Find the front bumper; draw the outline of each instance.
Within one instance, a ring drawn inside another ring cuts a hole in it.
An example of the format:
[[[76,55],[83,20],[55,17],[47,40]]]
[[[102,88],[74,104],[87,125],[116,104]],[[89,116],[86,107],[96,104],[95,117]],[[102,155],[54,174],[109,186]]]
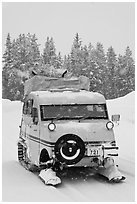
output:
[[[90,167],[94,167],[103,166],[103,162],[105,158],[109,157],[118,156],[118,151],[117,153],[118,147],[116,146],[112,146],[104,144],[100,145],[86,144],[85,147],[85,154],[83,158],[77,163],[71,166],[77,166]]]
[[[88,143],[90,144],[85,144],[85,156],[95,157],[99,157],[114,156],[118,156],[117,149],[118,151],[118,147],[116,146],[112,146],[108,144],[102,144],[98,145],[92,144]]]
[[[67,165],[68,167],[70,166],[74,166],[79,167],[77,166],[86,167],[96,167],[103,166],[103,162],[105,158],[109,157],[118,156],[118,148],[119,147],[110,145],[110,143],[97,144],[91,143],[85,143],[85,153],[83,158],[77,163],[71,165]]]

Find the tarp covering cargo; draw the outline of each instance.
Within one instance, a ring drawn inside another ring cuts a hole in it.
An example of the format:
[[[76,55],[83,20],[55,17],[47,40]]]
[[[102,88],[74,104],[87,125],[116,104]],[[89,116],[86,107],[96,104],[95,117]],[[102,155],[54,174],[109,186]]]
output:
[[[73,89],[77,89],[82,90],[80,89],[89,90],[90,86],[90,83],[88,78],[84,76],[81,76],[77,78],[73,77],[68,79],[69,78],[52,78],[44,76],[39,76],[37,75],[33,77],[25,82],[24,87],[24,94],[25,96],[29,94],[30,92],[35,91],[44,91],[54,89],[64,89],[68,88]]]

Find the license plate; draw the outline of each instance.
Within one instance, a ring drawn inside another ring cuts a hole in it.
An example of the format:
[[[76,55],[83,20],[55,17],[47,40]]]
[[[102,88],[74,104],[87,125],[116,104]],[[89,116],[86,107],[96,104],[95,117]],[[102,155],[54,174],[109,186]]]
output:
[[[100,147],[96,147],[90,146],[87,148],[87,156],[99,157],[101,155],[101,151]]]

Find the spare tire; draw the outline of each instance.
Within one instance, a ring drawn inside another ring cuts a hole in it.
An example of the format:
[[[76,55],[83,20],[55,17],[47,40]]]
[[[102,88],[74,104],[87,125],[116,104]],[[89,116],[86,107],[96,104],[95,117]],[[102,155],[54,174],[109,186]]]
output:
[[[61,136],[57,141],[55,145],[55,152],[56,158],[62,163],[66,163],[64,164],[70,165],[78,163],[83,157],[85,152],[85,147],[84,143],[82,139],[76,135],[72,134],[68,134]]]

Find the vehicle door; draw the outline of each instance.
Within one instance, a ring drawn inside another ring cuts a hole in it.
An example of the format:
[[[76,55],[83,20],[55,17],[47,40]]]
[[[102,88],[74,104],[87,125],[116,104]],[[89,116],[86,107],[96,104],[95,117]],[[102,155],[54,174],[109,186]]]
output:
[[[40,148],[40,144],[39,137],[40,137],[39,132],[39,123],[38,112],[38,108],[34,107],[33,104],[33,99],[32,99],[28,101],[28,114],[29,120],[27,128],[27,135],[29,139],[29,149],[30,157],[32,162],[38,164],[39,152]]]
[[[23,109],[22,114],[23,112],[22,117],[20,129],[20,136],[25,140],[27,140],[27,132],[26,131],[28,124],[29,120],[28,122],[28,116],[27,111],[28,107],[28,103],[26,100],[23,105]]]

